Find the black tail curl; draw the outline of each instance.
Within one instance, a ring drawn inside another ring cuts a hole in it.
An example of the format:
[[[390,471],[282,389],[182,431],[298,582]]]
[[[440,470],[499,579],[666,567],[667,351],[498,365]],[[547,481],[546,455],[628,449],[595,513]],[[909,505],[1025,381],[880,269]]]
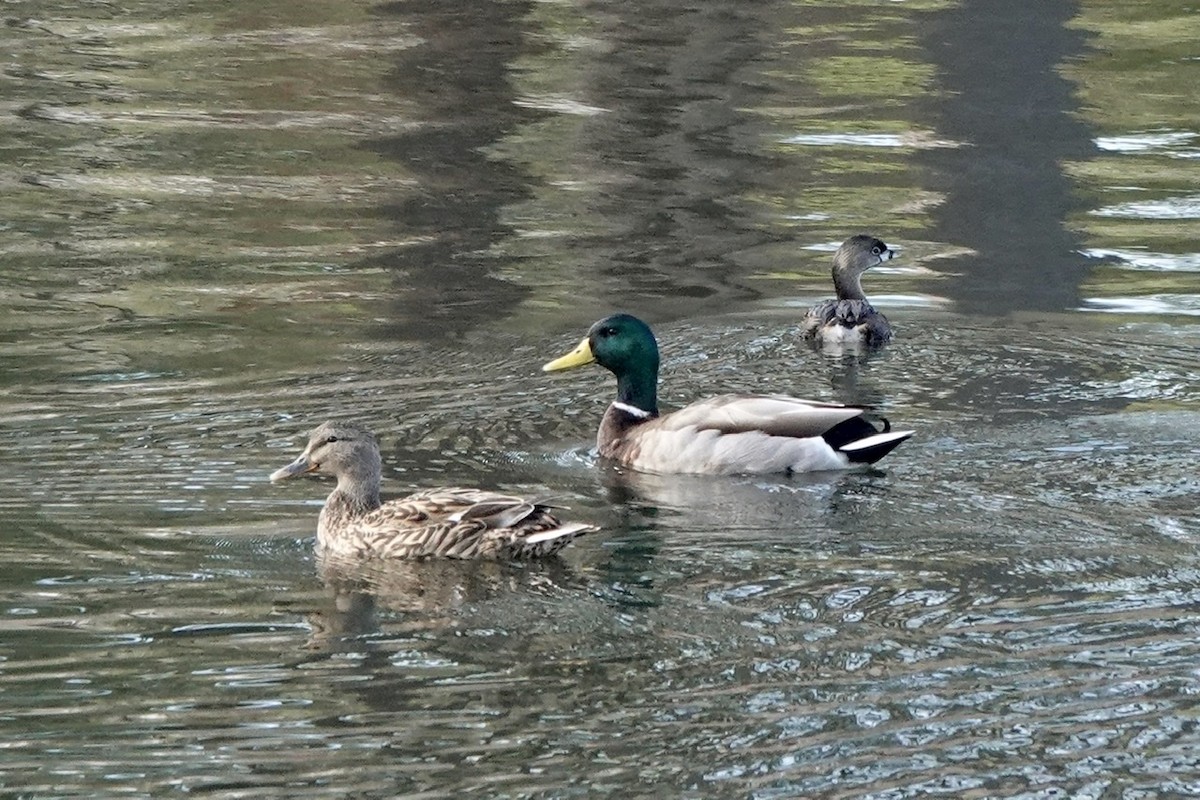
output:
[[[890,424],[886,418],[879,417],[882,429],[877,428],[861,416],[844,420],[825,432],[822,436],[829,445],[845,454],[852,463],[871,464],[882,458],[912,435],[912,431],[903,431],[886,436],[892,432]],[[864,440],[876,436],[885,437],[870,443],[858,444]]]
[[[856,416],[842,421],[823,433],[822,437],[833,449],[838,450],[844,446],[851,443],[879,433],[887,433],[890,429],[886,420],[882,420],[885,426],[882,432],[862,416]]]

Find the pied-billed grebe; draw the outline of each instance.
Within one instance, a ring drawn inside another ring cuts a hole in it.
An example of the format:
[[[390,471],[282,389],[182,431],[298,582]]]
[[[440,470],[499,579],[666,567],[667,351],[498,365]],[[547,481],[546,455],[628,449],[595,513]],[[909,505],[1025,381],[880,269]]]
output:
[[[804,338],[831,344],[865,344],[871,347],[882,344],[892,339],[892,330],[885,316],[877,311],[866,298],[861,285],[861,277],[865,271],[892,258],[895,254],[882,240],[865,234],[849,237],[836,251],[832,270],[833,281],[837,297],[814,305],[803,319],[801,332]]]

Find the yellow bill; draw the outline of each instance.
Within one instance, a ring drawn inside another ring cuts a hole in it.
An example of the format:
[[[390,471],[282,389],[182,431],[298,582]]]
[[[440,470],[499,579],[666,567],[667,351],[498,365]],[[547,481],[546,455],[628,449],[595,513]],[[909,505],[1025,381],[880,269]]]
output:
[[[584,337],[580,344],[573,350],[567,354],[551,361],[543,365],[542,370],[548,372],[569,369],[589,364],[595,362],[595,358],[591,350],[588,337]]]

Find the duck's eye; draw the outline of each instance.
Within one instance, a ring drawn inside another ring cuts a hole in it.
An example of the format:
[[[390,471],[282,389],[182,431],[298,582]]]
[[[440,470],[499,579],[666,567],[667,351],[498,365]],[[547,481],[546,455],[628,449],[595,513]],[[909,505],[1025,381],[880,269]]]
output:
[[[339,441],[339,437],[331,435],[325,439],[325,444],[335,443]]]
[[[880,255],[882,252],[882,248],[879,246],[873,246],[870,252],[874,255]]]
[[[599,333],[602,337],[610,337],[616,334],[616,329],[612,327],[605,327],[600,330]]]

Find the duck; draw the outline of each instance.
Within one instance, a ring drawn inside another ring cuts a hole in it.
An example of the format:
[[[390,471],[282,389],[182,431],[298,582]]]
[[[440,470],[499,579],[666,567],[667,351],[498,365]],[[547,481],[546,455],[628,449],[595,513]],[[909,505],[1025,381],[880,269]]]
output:
[[[521,560],[553,556],[576,537],[598,529],[590,524],[560,521],[546,503],[474,488],[442,487],[418,491],[403,498],[381,502],[382,460],[378,440],[373,433],[359,425],[326,421],[311,432],[305,449],[294,461],[270,474],[272,483],[313,473],[335,477],[336,485],[327,498],[318,518],[317,547],[318,555],[357,559],[377,557],[407,559],[436,558]]]
[[[820,302],[810,308],[801,324],[801,337],[821,344],[841,345],[846,344],[862,344],[872,348],[892,340],[892,328],[885,316],[877,311],[866,298],[861,285],[861,277],[865,271],[893,258],[895,253],[884,241],[867,234],[858,234],[847,239],[839,247],[834,256],[832,274],[836,298]]]
[[[842,469],[877,462],[915,432],[893,430],[884,418],[879,429],[866,418],[867,407],[806,400],[784,395],[725,394],[697,401],[669,414],[661,415],[656,398],[660,356],[655,336],[645,321],[621,312],[597,321],[574,350],[542,366],[547,373],[596,363],[616,375],[618,395],[603,414],[597,436],[597,449],[600,457],[641,472],[708,474],[800,473]]]

